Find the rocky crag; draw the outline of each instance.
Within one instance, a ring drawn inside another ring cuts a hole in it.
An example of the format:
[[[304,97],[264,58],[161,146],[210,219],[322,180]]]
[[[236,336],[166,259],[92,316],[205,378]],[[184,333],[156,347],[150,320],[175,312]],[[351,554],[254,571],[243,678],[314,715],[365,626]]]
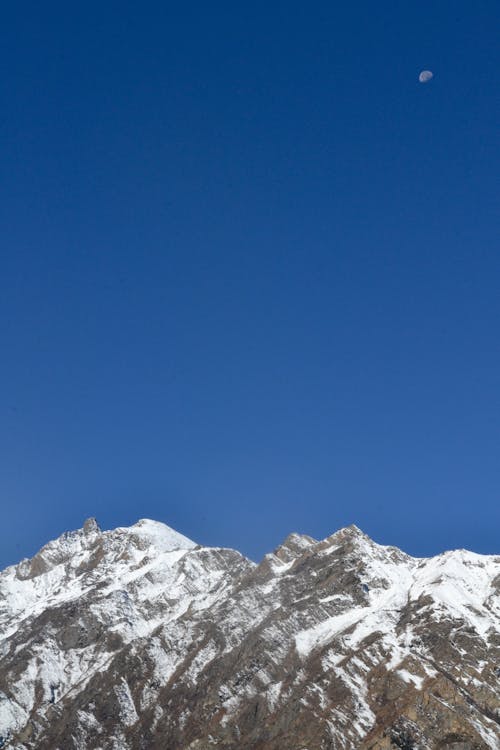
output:
[[[162,524],[144,519],[131,527],[102,532],[92,518],[78,531],[67,533],[42,548],[38,554],[0,573],[0,748],[18,750],[391,750],[500,750],[500,558],[458,550],[427,559],[414,559],[396,548],[378,545],[352,525],[321,541],[294,534],[257,566],[234,550],[201,547]]]

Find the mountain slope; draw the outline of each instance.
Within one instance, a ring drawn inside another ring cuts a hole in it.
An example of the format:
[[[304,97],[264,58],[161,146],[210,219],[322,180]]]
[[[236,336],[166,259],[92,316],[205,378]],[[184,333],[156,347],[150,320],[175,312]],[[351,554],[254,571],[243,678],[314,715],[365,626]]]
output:
[[[500,748],[500,557],[483,556],[461,550],[426,559],[413,559],[396,548],[377,545],[353,525],[320,542],[294,534],[257,566],[233,550],[200,547],[162,524],[144,520],[131,527],[102,533],[92,519],[82,528],[48,544],[36,556],[0,573],[0,747],[18,750],[124,749],[205,750],[211,747],[265,750],[387,749],[414,750],[483,750]]]

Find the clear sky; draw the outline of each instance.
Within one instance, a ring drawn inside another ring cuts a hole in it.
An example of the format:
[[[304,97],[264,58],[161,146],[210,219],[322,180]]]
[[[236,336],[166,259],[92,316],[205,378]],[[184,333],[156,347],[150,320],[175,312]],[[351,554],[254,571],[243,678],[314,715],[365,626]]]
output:
[[[499,8],[497,0],[425,2],[111,2],[49,2],[6,3],[0,28],[0,227],[0,438],[1,566],[33,553],[43,543],[94,514],[105,529],[145,517],[161,520],[201,543],[232,546],[257,559],[294,529],[321,538],[352,521],[382,543],[395,544],[414,554],[431,554],[453,546],[500,553],[500,253],[498,239]],[[432,69],[434,80],[420,85],[419,71]]]

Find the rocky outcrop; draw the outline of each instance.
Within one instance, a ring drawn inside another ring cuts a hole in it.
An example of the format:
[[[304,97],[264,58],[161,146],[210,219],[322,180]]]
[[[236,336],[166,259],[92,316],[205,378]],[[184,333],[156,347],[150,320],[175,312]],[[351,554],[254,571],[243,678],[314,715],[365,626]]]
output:
[[[413,559],[396,548],[377,545],[353,525],[321,541],[293,533],[257,566],[233,550],[201,547],[161,524],[145,520],[129,528],[102,532],[92,518],[79,530],[48,544],[32,559],[0,573],[0,747],[17,750],[205,750],[214,747],[238,750],[497,750],[500,746],[500,604],[499,599],[500,559],[458,550],[430,559]]]

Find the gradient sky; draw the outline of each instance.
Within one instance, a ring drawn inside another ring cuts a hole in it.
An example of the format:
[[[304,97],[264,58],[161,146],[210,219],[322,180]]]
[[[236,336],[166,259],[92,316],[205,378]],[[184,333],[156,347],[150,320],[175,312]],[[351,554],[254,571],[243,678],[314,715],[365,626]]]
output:
[[[29,555],[49,539],[95,515],[105,529],[145,517],[161,520],[203,544],[234,546],[257,559],[294,529],[320,538],[353,521],[377,540],[422,556],[453,547],[500,553],[500,255],[498,239],[499,6],[496,0],[473,2],[146,2],[63,2],[5,4],[0,27],[1,238],[0,297],[0,493],[2,528],[0,567]],[[435,72],[433,81],[419,85],[417,74],[426,67]]]

